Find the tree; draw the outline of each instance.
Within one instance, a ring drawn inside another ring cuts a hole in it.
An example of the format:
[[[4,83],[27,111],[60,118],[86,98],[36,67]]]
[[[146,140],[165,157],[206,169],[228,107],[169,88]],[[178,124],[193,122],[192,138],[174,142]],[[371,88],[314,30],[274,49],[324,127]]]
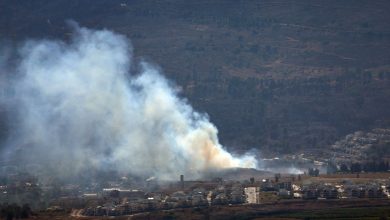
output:
[[[28,204],[24,204],[22,207],[21,212],[21,218],[27,218],[29,217],[31,213],[31,209],[29,205]]]
[[[319,174],[319,170],[316,168],[309,168],[308,173],[310,176],[316,176],[316,178]]]
[[[359,163],[352,163],[351,168],[351,172],[354,173],[360,173],[362,171],[361,166],[361,164]]]
[[[340,171],[344,173],[349,172],[349,170],[346,164],[342,163],[344,164],[341,164],[340,169]]]

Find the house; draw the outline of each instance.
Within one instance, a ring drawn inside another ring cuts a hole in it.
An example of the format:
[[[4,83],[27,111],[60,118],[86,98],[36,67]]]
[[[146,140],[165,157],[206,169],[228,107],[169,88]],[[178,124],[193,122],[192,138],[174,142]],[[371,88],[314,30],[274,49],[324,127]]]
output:
[[[317,188],[306,188],[302,190],[302,198],[305,199],[317,199],[319,196],[319,192]]]
[[[260,187],[246,187],[245,189],[244,187],[245,197],[246,203],[252,204],[256,204],[260,203],[260,198],[259,194],[260,190]]]
[[[193,206],[197,206],[208,205],[208,202],[206,198],[206,194],[207,194],[205,189],[200,187],[193,189],[191,195],[191,201]]]
[[[233,203],[243,203],[245,202],[245,198],[244,191],[242,187],[242,186],[237,184],[237,185],[232,186],[230,194],[230,202]]]
[[[357,186],[350,186],[345,189],[346,194],[348,198],[364,198],[365,196],[365,189],[363,187]]]
[[[263,179],[260,186],[262,192],[263,191],[275,191],[275,187],[273,183],[268,179]]]
[[[383,198],[384,196],[383,190],[379,187],[375,186],[371,186],[366,189],[366,197],[371,198]]]
[[[226,204],[228,203],[228,199],[225,193],[219,193],[219,195],[218,193],[212,201],[211,204],[214,205],[221,205]]]
[[[134,190],[115,188],[104,188],[103,191],[103,196],[107,196],[115,198],[128,198],[129,200],[133,200],[144,199],[146,193],[140,190]]]
[[[278,194],[279,197],[282,198],[286,198],[284,199],[291,198],[292,196],[291,191],[281,188],[283,189],[279,189]]]
[[[285,181],[287,182],[280,182],[276,184],[276,188],[279,189],[284,189],[290,191],[292,190],[292,183],[289,181]]]
[[[338,190],[334,187],[329,186],[327,187],[326,187],[322,189],[321,188],[320,195],[321,197],[327,199],[337,199],[338,197]]]

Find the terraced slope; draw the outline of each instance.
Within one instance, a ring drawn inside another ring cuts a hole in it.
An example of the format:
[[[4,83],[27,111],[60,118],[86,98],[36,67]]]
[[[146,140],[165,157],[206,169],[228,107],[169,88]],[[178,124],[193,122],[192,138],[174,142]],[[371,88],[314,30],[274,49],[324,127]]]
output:
[[[183,0],[149,1],[136,0],[120,1],[88,0],[84,1],[68,0],[56,0],[22,1],[0,0],[0,38],[11,44],[30,38],[68,38],[70,32],[64,21],[72,18],[82,25],[93,28],[108,28],[128,36],[133,42],[136,56],[152,61],[161,66],[167,76],[182,87],[182,94],[199,110],[207,113],[219,129],[222,143],[238,151],[253,147],[260,149],[264,152],[292,152],[298,149],[322,149],[347,134],[355,131],[390,126],[390,46],[390,3],[385,0],[371,1],[367,0],[327,1],[300,0],[292,1],[263,1],[211,0],[187,1]]]

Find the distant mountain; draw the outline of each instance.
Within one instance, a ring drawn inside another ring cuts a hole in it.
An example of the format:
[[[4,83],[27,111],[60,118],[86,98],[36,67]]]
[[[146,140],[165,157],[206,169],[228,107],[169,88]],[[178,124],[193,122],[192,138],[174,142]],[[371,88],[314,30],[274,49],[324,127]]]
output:
[[[133,41],[136,57],[150,60],[161,66],[167,76],[182,88],[182,93],[196,109],[207,113],[219,129],[222,144],[239,151],[254,147],[266,152],[288,153],[306,149],[320,149],[333,143],[347,134],[359,130],[369,130],[377,127],[390,128],[390,2],[386,0],[322,1],[317,0],[271,1],[204,0],[194,1],[175,0],[157,1],[130,0],[126,1],[106,0],[42,0],[30,1],[0,0],[0,42],[6,41],[10,44],[17,44],[23,40],[33,38],[55,38],[68,39],[70,32],[64,21],[71,18],[86,27],[110,29],[128,36]],[[4,124],[7,113],[2,113],[4,131],[8,128]]]

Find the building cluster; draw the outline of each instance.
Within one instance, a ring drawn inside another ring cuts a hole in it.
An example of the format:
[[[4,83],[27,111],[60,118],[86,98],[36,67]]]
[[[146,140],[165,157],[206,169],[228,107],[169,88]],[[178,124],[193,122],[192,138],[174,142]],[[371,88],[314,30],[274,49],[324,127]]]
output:
[[[300,176],[291,176],[282,178],[280,175],[276,175],[274,179],[263,179],[256,182],[253,177],[250,180],[241,182],[217,180],[219,181],[183,181],[183,178],[175,185],[160,191],[152,192],[148,192],[141,190],[128,190],[116,188],[108,188],[97,194],[85,194],[84,197],[93,196],[100,199],[100,203],[84,209],[82,214],[88,216],[114,216],[127,215],[135,213],[156,210],[165,210],[181,208],[220,205],[239,204],[258,204],[276,201],[282,199],[312,200],[321,199],[338,199],[361,198],[390,198],[390,181],[377,182],[373,181],[365,184],[355,184],[351,182],[345,181],[338,183],[318,183],[302,181]]]
[[[332,145],[331,149],[334,154],[334,159],[338,164],[354,162],[359,162],[368,160],[373,159],[369,157],[371,157],[370,150],[373,148],[378,148],[378,146],[384,145],[390,143],[390,129],[377,129],[372,130],[369,132],[358,131],[351,134],[346,135],[343,139],[338,141]]]
[[[302,199],[336,199],[359,198],[389,198],[389,188],[390,190],[389,184],[383,185],[378,184],[374,183],[370,183],[366,184],[356,184],[358,185],[350,184],[345,185],[341,184],[336,185],[324,184],[315,184],[307,185],[303,188],[302,193]]]
[[[4,179],[0,178],[0,201],[7,203],[15,203],[20,204],[29,203],[33,209],[46,209],[50,211],[79,209],[81,214],[87,216],[117,216],[156,210],[166,210],[178,208],[239,204],[259,204],[272,202],[283,199],[300,200],[333,199],[371,198],[390,198],[390,179],[379,179],[365,180],[358,178],[354,181],[347,178],[334,179],[328,182],[320,177],[311,177],[307,175],[285,175],[276,174],[273,178],[265,179],[257,179],[253,177],[244,181],[228,181],[218,178],[207,181],[185,181],[184,176],[180,176],[179,181],[160,181],[155,178],[139,179],[128,177],[121,177],[112,182],[104,179],[102,183],[91,181],[78,184],[74,183],[62,183],[52,180],[45,183],[36,181],[37,179],[25,173],[17,172],[9,167],[4,167],[2,173]]]
[[[83,210],[82,214],[88,216],[99,216],[103,215],[112,216],[126,215],[134,213],[156,210],[162,210],[178,208],[194,207],[215,205],[240,204],[244,203],[249,200],[256,202],[256,194],[259,191],[254,187],[244,187],[243,183],[233,182],[224,183],[216,181],[185,181],[181,180],[178,185],[172,186],[165,190],[153,192],[149,192],[141,190],[133,190],[114,188],[108,188],[97,194],[84,194],[83,197],[95,197],[100,203],[89,207]]]
[[[42,192],[41,188],[39,186],[36,178],[26,173],[16,172],[14,167],[10,166],[3,166],[0,171],[0,202],[8,204],[17,204],[21,205],[28,204],[33,208],[39,208],[41,204],[40,203],[40,199]]]
[[[296,199],[338,199],[361,198],[390,198],[390,181],[380,181],[380,182],[373,180],[370,182],[363,184],[356,184],[349,181],[343,181],[339,183],[312,182],[308,183],[293,183],[288,181],[284,182],[275,183],[268,180],[262,180],[260,195],[262,191],[263,192],[273,192],[277,195],[279,199],[289,199],[287,198]]]

